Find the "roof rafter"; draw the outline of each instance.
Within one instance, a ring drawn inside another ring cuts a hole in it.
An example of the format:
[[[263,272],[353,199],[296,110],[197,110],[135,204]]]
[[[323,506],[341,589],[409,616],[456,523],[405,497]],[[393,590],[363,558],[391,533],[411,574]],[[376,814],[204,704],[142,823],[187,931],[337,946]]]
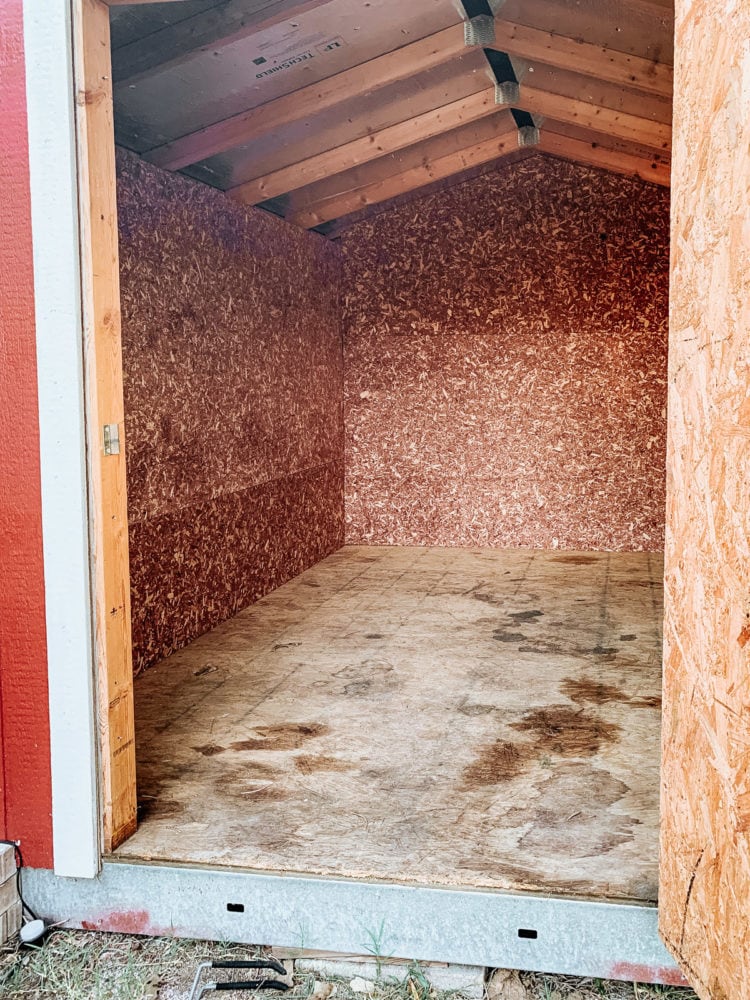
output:
[[[498,112],[494,118],[486,118],[425,141],[418,142],[395,155],[386,156],[295,192],[286,199],[286,219],[307,228],[313,228],[400,196],[467,170],[509,156],[517,145],[515,124],[508,110]],[[579,126],[574,127],[574,135],[567,135],[570,126],[548,119],[542,128],[540,145],[516,151],[520,154],[542,152],[665,185],[669,184],[670,165],[662,155]]]
[[[673,88],[673,70],[671,66],[654,62],[648,59],[619,52],[581,40],[496,18],[494,48],[528,60],[536,60],[554,67],[593,77],[658,96],[671,97]]]
[[[233,188],[231,195],[246,204],[256,204],[344,171],[497,112],[499,107],[495,102],[494,88],[490,88],[450,104],[352,141]],[[573,99],[522,86],[516,108],[574,125],[579,125],[658,150],[669,149],[671,134],[670,126]]]
[[[518,151],[517,130],[513,124],[508,131],[466,149],[450,153],[402,172],[350,191],[346,191],[309,206],[287,217],[289,221],[304,228],[312,228],[370,205],[378,203],[477,165],[489,162]]]
[[[495,114],[468,123],[429,139],[423,140],[396,152],[358,165],[339,174],[331,175],[320,181],[285,194],[279,201],[279,206],[283,205],[285,215],[292,216],[309,205],[370,184],[378,180],[384,180],[453,153],[458,153],[485,141],[512,132],[516,126],[510,111],[506,108],[498,108]]]
[[[538,150],[562,158],[632,176],[637,176],[644,180],[664,186],[670,186],[670,163],[658,160],[651,160],[622,151],[609,149],[596,141],[588,142],[559,134],[552,131],[542,130],[541,139]]]
[[[456,58],[470,50],[464,43],[462,24],[453,26],[312,84],[160,146],[143,155],[165,169],[177,170],[243,144],[272,130],[373,90],[399,81]],[[513,54],[662,96],[671,95],[672,68],[637,57],[549,32],[496,20],[496,48],[503,51],[507,46]]]
[[[310,184],[424,140],[498,111],[494,96],[494,89],[490,88],[387,127],[375,133],[367,135],[321,153],[257,179],[241,184],[229,191],[232,196],[247,204],[255,204]]]
[[[356,96],[399,81],[449,61],[468,51],[464,42],[463,27],[460,23],[321,80],[151,150],[143,157],[168,170],[177,170],[239,145],[291,122],[314,114]]]

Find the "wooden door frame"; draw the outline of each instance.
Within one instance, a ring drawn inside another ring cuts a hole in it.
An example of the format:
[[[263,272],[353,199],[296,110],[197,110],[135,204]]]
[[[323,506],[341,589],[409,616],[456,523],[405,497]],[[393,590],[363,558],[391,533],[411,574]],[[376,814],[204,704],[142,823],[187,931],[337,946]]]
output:
[[[109,16],[108,6],[100,0],[72,0],[73,63],[78,171],[81,295],[89,483],[89,503],[95,675],[97,679],[102,851],[107,854],[136,830],[135,750],[126,471],[115,157]],[[105,447],[105,425],[120,445]]]

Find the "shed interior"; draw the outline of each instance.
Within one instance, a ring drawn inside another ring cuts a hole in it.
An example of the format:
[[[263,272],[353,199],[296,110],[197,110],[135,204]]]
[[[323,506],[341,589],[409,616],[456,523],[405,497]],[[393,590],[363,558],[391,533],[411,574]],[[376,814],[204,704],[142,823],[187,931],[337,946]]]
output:
[[[672,9],[667,0],[414,1],[360,0],[184,0],[111,9],[115,119],[139,825],[117,856],[430,884],[496,888],[655,904],[657,889],[662,589],[664,535]]]

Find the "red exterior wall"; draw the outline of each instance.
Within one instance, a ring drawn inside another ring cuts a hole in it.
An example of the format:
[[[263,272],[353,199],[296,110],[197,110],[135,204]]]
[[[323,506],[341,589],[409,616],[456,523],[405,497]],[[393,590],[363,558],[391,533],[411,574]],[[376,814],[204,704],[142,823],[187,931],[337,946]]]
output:
[[[347,543],[627,550],[661,550],[664,540],[667,333],[669,246],[669,192],[642,182],[536,155],[358,222],[343,235],[348,322],[345,334],[346,507]]]
[[[0,385],[0,718],[3,768],[0,772],[0,830],[3,838],[20,839],[26,865],[52,867],[51,790],[39,449],[29,177],[21,0],[4,0],[0,22],[0,120],[3,132],[0,147]]]
[[[136,671],[180,648],[339,548],[344,543],[341,288],[340,249],[316,234],[306,233],[260,210],[244,208],[210,187],[158,169],[123,150],[118,150],[118,203],[134,660]]]

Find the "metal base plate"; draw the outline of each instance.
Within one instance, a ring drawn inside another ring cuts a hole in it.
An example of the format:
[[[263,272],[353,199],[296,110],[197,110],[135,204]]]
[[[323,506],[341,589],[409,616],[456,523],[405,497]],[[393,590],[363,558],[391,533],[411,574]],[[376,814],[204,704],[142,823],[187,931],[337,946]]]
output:
[[[251,944],[361,954],[371,949],[374,934],[382,943],[383,956],[677,985],[686,984],[657,935],[657,911],[653,907],[541,896],[249,872],[232,869],[211,869],[171,865],[106,861],[98,879],[60,879],[49,870],[31,869],[24,872],[24,895],[38,915],[84,929],[232,941]]]

